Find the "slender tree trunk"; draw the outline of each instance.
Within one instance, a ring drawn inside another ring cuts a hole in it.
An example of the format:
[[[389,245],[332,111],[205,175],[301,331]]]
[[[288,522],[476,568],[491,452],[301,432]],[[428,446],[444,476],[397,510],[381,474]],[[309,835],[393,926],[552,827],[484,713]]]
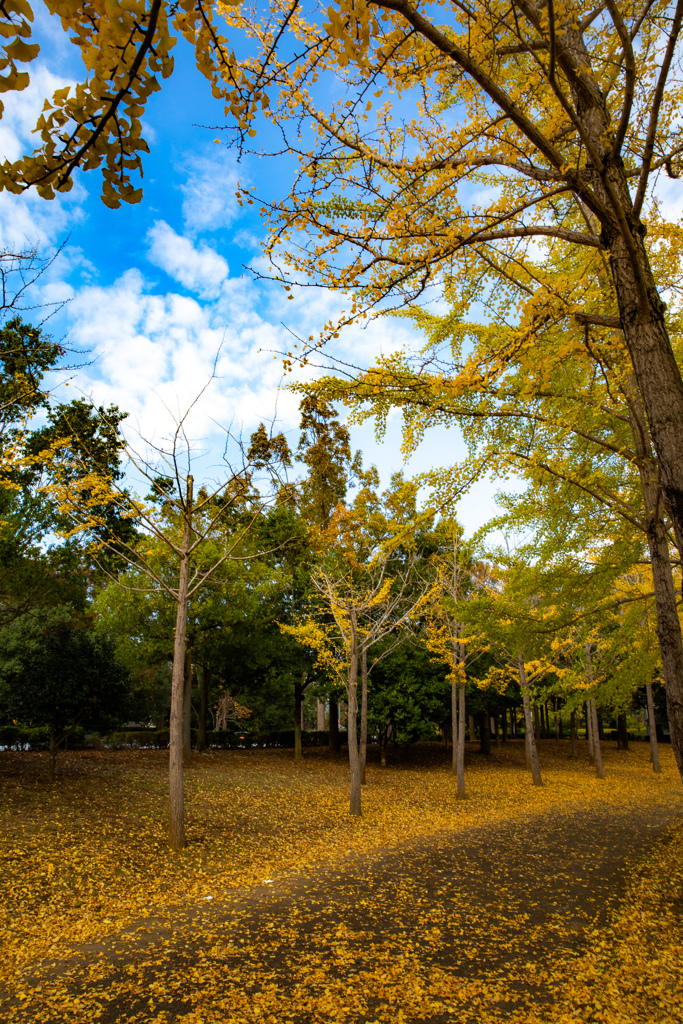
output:
[[[339,753],[340,749],[339,720],[339,709],[337,700],[331,696],[329,699],[329,748],[332,753]]]
[[[318,732],[322,732],[325,731],[325,703],[318,698],[316,700],[316,727]]]
[[[458,702],[459,660],[459,646],[456,640],[452,639],[454,671],[451,682],[451,703],[452,721],[451,725],[452,745],[452,771],[457,774],[458,756],[458,745],[457,741],[458,731]]]
[[[591,704],[589,699],[586,703],[586,736],[588,745],[589,759],[591,763],[595,762],[592,719]]]
[[[170,799],[169,840],[171,848],[175,850],[182,849],[185,845],[183,770],[183,723],[184,671],[188,604],[189,552],[192,534],[193,478],[188,475],[179,575],[171,693],[169,760],[169,795]]]
[[[594,748],[596,771],[597,778],[604,779],[604,773],[602,761],[597,708],[594,698],[591,702],[593,726]]]
[[[200,685],[200,696],[198,722],[198,728],[196,748],[198,752],[206,749],[206,741],[208,706],[208,698],[210,679],[210,668],[205,662],[202,666]]]
[[[466,798],[464,762],[465,746],[465,698],[466,682],[464,678],[464,668],[459,689],[459,707],[457,741],[457,760],[456,764],[457,784],[457,798],[462,799]]]
[[[361,681],[362,685],[361,702],[360,757],[360,764],[361,784],[366,784],[367,739],[368,686],[367,651],[364,647],[361,658]]]
[[[190,652],[186,649],[184,664],[184,695],[183,718],[183,762],[186,767],[190,767],[192,760],[191,723],[192,701],[192,668]]]
[[[531,712],[523,654],[521,651],[518,656],[518,666],[524,709],[525,731],[525,739],[527,758],[527,762],[531,770],[534,785],[542,785],[542,781],[537,749],[531,719]]]
[[[654,773],[661,773],[661,768],[658,749],[658,744],[656,732],[656,727],[653,696],[651,684],[647,683],[646,686],[648,717],[648,725],[650,749],[650,757],[653,767]]]
[[[578,757],[577,730],[576,727],[576,714],[575,710],[572,710],[570,716],[570,728],[571,750],[571,757],[575,759]]]
[[[623,712],[617,716],[617,731],[620,748],[628,751],[629,745],[626,713]]]
[[[476,736],[475,724],[475,720],[473,715],[469,715],[469,738],[470,742],[475,742]]]
[[[50,780],[52,783],[55,779],[56,769],[57,745],[55,735],[55,720],[53,716],[50,723],[49,756],[49,764]]]
[[[534,709],[534,726],[535,740],[537,744],[541,738],[541,721],[540,706],[535,704]]]
[[[358,712],[357,697],[358,657],[357,642],[357,631],[355,615],[355,611],[351,611],[350,624],[351,640],[349,653],[350,659],[348,671],[348,696],[347,721],[350,779],[350,800],[349,811],[352,816],[361,816],[361,783],[360,762],[357,725]]]
[[[300,680],[295,680],[294,693],[294,713],[293,717],[294,733],[294,756],[296,760],[302,759],[302,718],[303,694],[305,683],[307,676],[307,672],[303,672]]]

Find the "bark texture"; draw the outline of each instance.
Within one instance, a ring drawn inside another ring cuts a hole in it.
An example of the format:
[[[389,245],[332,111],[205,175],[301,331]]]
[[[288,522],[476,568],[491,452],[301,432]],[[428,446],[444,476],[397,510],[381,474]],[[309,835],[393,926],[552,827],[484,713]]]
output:
[[[531,771],[534,785],[542,785],[542,780],[537,750],[531,718],[531,712],[528,689],[523,653],[521,651],[518,657],[518,669],[523,700],[525,729],[525,745],[528,765]]]
[[[654,773],[661,773],[661,768],[659,756],[653,696],[651,684],[647,683],[646,687],[648,716],[648,725],[650,749],[650,757],[653,767]]]
[[[660,469],[651,447],[647,420],[635,389],[635,383],[631,378],[625,392],[644,501],[647,541],[652,569],[656,611],[656,625],[665,685],[672,746],[680,774],[683,779],[683,640],[677,606],[668,540],[663,520]]]
[[[358,654],[356,614],[354,609],[350,615],[350,630],[351,638],[349,654],[350,659],[348,670],[348,697],[347,720],[348,742],[350,777],[350,796],[349,811],[352,816],[361,816],[361,772],[360,755],[358,739],[358,691],[357,683],[358,677]]]
[[[464,763],[465,743],[465,692],[466,686],[464,678],[460,681],[459,694],[459,709],[457,735],[457,752],[456,765],[457,787],[456,794],[458,799],[466,799]],[[454,742],[454,750],[456,745]]]
[[[172,849],[179,850],[185,846],[183,765],[183,740],[184,670],[187,622],[189,567],[189,551],[192,533],[193,479],[190,475],[187,482],[186,505],[179,573],[171,693],[169,760],[169,842]]]

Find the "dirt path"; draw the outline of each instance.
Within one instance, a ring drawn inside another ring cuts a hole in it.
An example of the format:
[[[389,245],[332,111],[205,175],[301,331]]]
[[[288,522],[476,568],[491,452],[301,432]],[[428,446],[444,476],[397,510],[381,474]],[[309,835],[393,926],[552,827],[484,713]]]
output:
[[[382,1021],[481,1021],[484,1002],[497,1019],[530,1000],[545,1002],[551,998],[546,979],[550,965],[579,956],[621,898],[631,869],[646,856],[658,834],[683,818],[679,801],[672,805],[625,811],[595,805],[590,811],[528,816],[513,824],[484,826],[437,837],[430,844],[410,844],[362,858],[345,856],[343,850],[329,867],[314,872],[281,877],[196,907],[172,910],[134,924],[120,940],[77,949],[68,959],[35,966],[24,987],[25,998],[5,1002],[10,1021],[160,1022],[247,1024],[258,1021],[343,1021],[354,1024]]]

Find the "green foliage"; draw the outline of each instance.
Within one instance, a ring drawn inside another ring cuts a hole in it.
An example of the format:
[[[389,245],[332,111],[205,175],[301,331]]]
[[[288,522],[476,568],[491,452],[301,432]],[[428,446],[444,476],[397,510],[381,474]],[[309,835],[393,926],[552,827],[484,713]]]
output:
[[[0,700],[5,718],[34,726],[51,725],[58,734],[77,724],[102,729],[126,720],[130,712],[129,692],[127,672],[116,660],[113,644],[93,632],[86,622],[73,619],[68,609],[56,609],[41,616],[25,615],[0,632]]]

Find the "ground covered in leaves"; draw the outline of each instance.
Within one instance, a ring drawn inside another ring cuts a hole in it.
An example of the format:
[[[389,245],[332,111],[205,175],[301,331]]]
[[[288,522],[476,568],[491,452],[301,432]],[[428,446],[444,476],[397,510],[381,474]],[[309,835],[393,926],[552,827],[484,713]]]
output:
[[[522,743],[509,743],[488,757],[468,754],[469,800],[460,802],[442,749],[424,746],[386,768],[371,763],[361,821],[347,815],[347,770],[343,761],[313,750],[299,764],[285,751],[226,751],[201,754],[187,773],[189,847],[180,855],[169,854],[165,845],[166,753],[157,751],[72,753],[62,759],[58,781],[50,786],[43,755],[0,752],[2,803],[0,904],[2,916],[0,979],[3,1019],[18,1021],[146,1022],[200,1024],[274,1022],[457,1022],[507,1020],[523,1022],[680,1022],[683,982],[683,790],[669,749],[663,750],[663,775],[651,773],[646,744],[634,744],[629,752],[605,749],[606,780],[597,780],[585,758],[572,762],[567,745],[550,741],[540,744],[545,786],[535,789],[523,765]]]

